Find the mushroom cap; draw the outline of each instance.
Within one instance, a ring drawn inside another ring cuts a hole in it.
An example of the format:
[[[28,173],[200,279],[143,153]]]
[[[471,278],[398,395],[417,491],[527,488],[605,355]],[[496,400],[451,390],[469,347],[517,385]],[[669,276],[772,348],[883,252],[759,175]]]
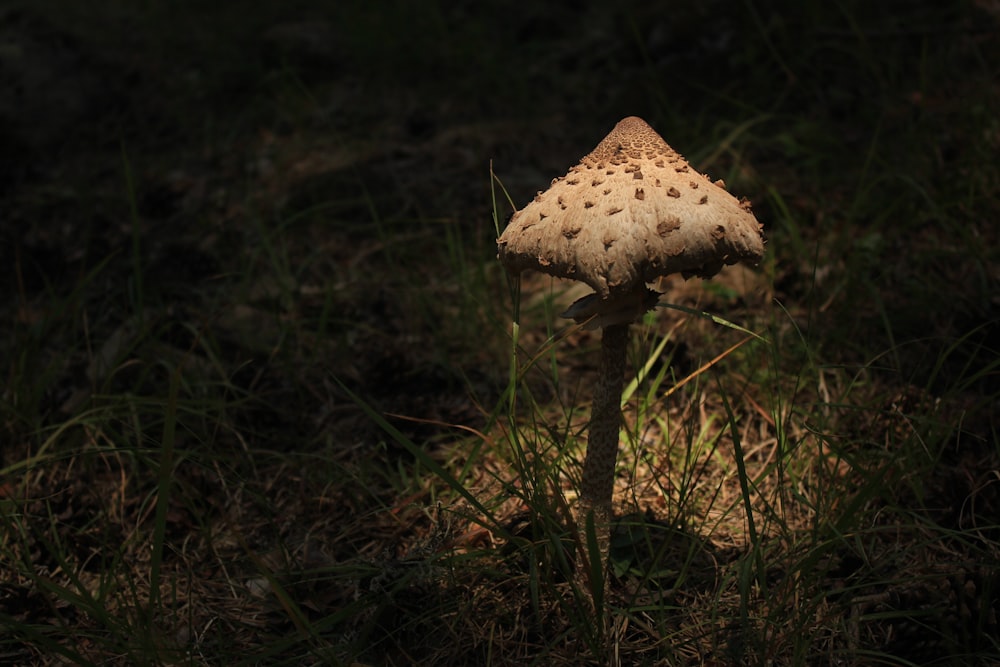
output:
[[[746,200],[738,200],[727,192],[721,180],[714,183],[695,170],[642,119],[630,116],[620,121],[595,149],[526,206],[515,213],[497,242],[500,262],[513,274],[529,269],[586,282],[604,300],[631,293],[660,276],[676,273],[710,278],[725,265],[743,261],[758,263],[764,252],[762,229]]]

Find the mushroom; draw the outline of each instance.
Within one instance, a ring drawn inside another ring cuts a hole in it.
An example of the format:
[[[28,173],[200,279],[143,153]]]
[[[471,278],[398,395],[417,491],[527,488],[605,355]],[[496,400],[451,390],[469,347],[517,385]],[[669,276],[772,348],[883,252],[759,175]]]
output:
[[[574,302],[563,315],[586,325],[603,327],[598,381],[595,389],[577,513],[578,528],[584,540],[587,522],[592,520],[601,559],[606,562],[609,549],[614,474],[622,416],[620,407],[629,324],[656,305],[659,294],[645,285],[661,276],[678,273],[710,279],[726,264],[759,262],[765,250],[761,227],[745,199],[738,200],[727,192],[721,180],[713,182],[695,170],[640,117],[628,117],[620,121],[595,149],[512,217],[497,242],[500,262],[515,276],[528,269],[585,282],[595,292]]]

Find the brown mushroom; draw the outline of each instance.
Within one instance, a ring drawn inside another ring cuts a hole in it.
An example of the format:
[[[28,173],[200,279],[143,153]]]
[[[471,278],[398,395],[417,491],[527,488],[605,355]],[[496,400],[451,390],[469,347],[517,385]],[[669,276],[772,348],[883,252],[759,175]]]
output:
[[[563,316],[603,327],[601,360],[589,428],[588,445],[581,481],[578,523],[583,528],[589,515],[594,523],[601,559],[607,561],[614,475],[621,421],[620,404],[624,372],[628,325],[655,305],[658,294],[645,286],[660,276],[677,273],[708,278],[730,263],[760,261],[764,251],[762,228],[745,200],[738,200],[727,192],[722,181],[713,182],[695,170],[641,118],[631,117],[621,120],[596,148],[513,216],[498,240],[498,258],[512,275],[529,269],[586,282],[595,292],[575,302]]]
[[[759,260],[763,253],[762,229],[745,200],[739,201],[725,190],[722,181],[713,182],[695,170],[641,118],[629,117],[621,120],[596,148],[513,217],[498,241],[499,260],[514,274],[529,268],[556,276],[577,279],[588,284],[602,301],[610,303],[663,275],[681,273],[685,276],[713,277],[725,264]]]

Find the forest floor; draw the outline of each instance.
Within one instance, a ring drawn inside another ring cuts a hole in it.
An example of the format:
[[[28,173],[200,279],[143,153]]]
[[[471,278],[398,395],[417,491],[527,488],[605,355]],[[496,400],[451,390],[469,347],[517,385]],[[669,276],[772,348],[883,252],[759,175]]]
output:
[[[50,0],[0,9],[0,266],[8,292],[0,311],[0,662],[12,664],[713,665],[1000,664],[1000,13],[995,2],[694,3],[668,12],[646,3],[552,3],[511,12],[501,2],[267,3],[101,3],[98,8]],[[759,267],[729,267],[713,281],[663,279],[665,303],[632,328],[608,593],[597,622],[574,574],[573,514],[600,337],[557,316],[581,288],[532,274],[515,283],[496,262],[495,239],[510,214],[572,165],[627,115],[641,115],[696,167],[750,200],[768,238],[767,255]]]

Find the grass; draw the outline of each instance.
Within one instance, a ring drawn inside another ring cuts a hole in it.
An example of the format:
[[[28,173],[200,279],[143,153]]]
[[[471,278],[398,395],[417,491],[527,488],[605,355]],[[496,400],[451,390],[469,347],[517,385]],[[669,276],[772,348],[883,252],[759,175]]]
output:
[[[18,85],[18,110],[0,104],[1,143],[24,158],[3,164],[0,258],[9,290],[0,335],[0,662],[15,664],[620,664],[963,665],[1000,662],[1000,567],[998,284],[998,20],[989,3],[705,3],[665,11],[635,3],[581,5],[576,13],[395,3],[378,13],[357,3],[176,9],[108,3],[91,13],[54,0],[4,11],[0,70]],[[528,275],[515,287],[495,262],[494,236],[511,210],[586,153],[621,116],[642,115],[697,166],[752,200],[770,239],[765,263],[703,284],[665,281],[663,304],[633,329],[617,482],[606,627],[594,622],[576,574],[579,548],[572,524],[598,339],[555,315],[578,295],[571,284]]]

